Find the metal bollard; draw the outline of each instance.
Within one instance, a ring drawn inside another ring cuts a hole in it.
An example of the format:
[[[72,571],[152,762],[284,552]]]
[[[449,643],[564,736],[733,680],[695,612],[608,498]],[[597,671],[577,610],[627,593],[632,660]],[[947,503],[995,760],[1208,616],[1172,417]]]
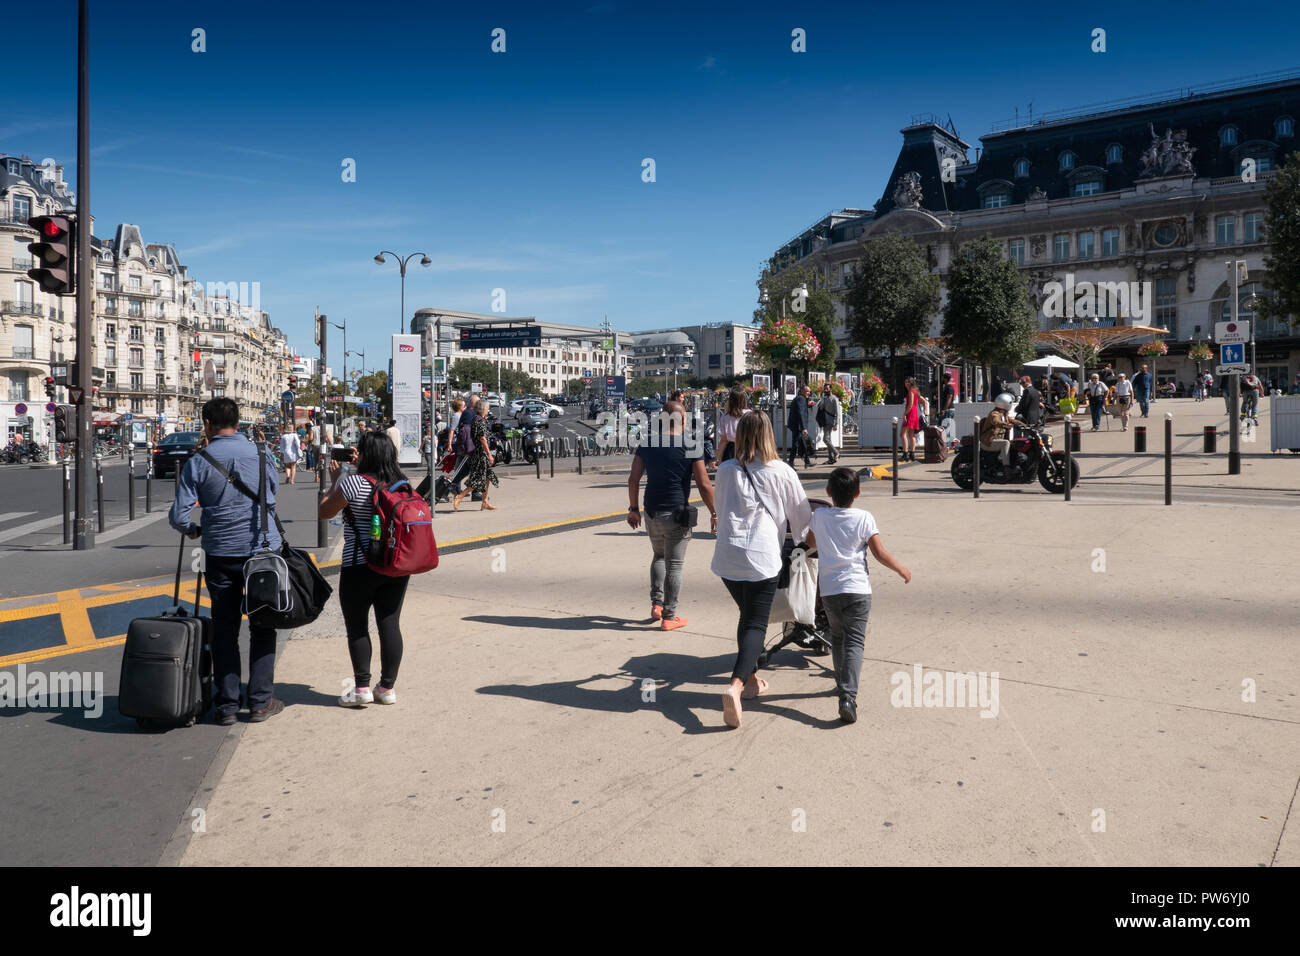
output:
[[[1069,423],[1068,428],[1069,433],[1068,438],[1072,453],[1081,451],[1081,425],[1078,423]]]
[[[317,498],[318,504],[326,498],[325,481],[325,475],[327,468],[328,445],[321,443],[317,455]],[[329,528],[328,520],[317,517],[317,548],[324,548],[328,546]],[[434,506],[436,478],[431,471],[430,476],[430,516],[432,521],[437,511]]]
[[[892,420],[891,452],[892,456],[892,496],[898,496],[898,467],[899,461],[898,454],[899,420],[895,416]]]
[[[972,450],[974,498],[978,499],[980,495],[981,465],[980,417],[975,417],[973,423],[974,429]]]
[[[1206,425],[1203,430],[1203,452],[1212,454],[1216,452],[1217,446],[1217,426],[1213,425]]]
[[[580,476],[583,474],[583,455],[585,440],[580,438],[577,443],[577,471]]]
[[[147,464],[147,470],[145,478],[146,490],[146,514],[151,513],[152,497],[153,463],[153,444],[151,441],[146,444]]]
[[[128,520],[135,520],[134,476],[134,468],[135,464],[134,449],[134,447],[128,457]]]
[[[1141,454],[1146,453],[1147,449],[1147,426],[1139,425],[1134,426],[1134,452]]]
[[[69,460],[65,458],[62,462],[63,486],[63,544],[70,544],[72,539],[72,504],[71,471]]]
[[[1166,413],[1165,418],[1165,505],[1170,506],[1172,502],[1172,438],[1173,432],[1172,413]]]
[[[549,448],[549,459],[550,477],[554,478],[555,446],[555,440],[551,438],[548,442]]]
[[[1069,438],[1072,423],[1069,415],[1065,415],[1066,440],[1064,442],[1064,499],[1067,503],[1071,500],[1072,486],[1072,470],[1071,447],[1072,443]]]
[[[105,512],[103,500],[103,487],[102,456],[96,454],[95,459],[96,483],[97,511],[98,515],[98,532],[102,534],[105,530]]]
[[[534,460],[536,471],[536,478],[540,480],[541,476],[540,464],[542,455],[537,454]]]

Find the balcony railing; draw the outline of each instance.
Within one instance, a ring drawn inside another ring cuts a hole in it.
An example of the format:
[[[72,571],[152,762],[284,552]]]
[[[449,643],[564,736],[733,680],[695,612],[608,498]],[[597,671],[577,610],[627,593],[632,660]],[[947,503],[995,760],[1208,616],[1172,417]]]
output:
[[[27,360],[31,360],[35,358],[34,348],[12,347],[10,357],[14,359]]]
[[[105,305],[100,310],[102,314],[109,315],[117,315],[118,311],[116,305]]]
[[[13,314],[22,314],[38,316],[44,315],[44,306],[32,302],[24,301],[5,300],[0,302],[0,312],[5,312]]]
[[[31,270],[34,266],[34,260],[30,258],[14,257],[12,261],[14,270],[22,271]]]

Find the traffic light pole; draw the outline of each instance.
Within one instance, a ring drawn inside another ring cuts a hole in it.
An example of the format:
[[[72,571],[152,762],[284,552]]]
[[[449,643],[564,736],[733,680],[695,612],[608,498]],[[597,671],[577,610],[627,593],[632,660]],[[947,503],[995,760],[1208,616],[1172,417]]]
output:
[[[74,551],[94,549],[95,539],[91,515],[91,497],[93,478],[93,440],[92,321],[94,275],[91,248],[92,221],[90,212],[88,34],[89,27],[88,0],[79,0],[78,7],[77,125],[76,270],[76,323],[77,386],[81,389],[81,401],[78,408],[75,480],[75,518],[73,540]]]

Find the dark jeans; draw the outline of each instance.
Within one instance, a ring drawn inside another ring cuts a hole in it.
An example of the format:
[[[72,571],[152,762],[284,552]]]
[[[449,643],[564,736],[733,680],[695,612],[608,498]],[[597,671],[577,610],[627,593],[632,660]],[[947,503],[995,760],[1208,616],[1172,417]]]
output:
[[[233,714],[239,710],[241,665],[239,643],[244,585],[243,567],[247,556],[225,557],[206,555],[205,570],[212,607],[213,630],[212,647],[214,674],[214,704],[219,714]],[[265,708],[273,697],[276,632],[274,628],[258,627],[250,624],[250,653],[248,691],[248,706],[251,711]]]
[[[369,632],[369,611],[374,608],[380,645],[381,667],[381,685],[386,688],[394,687],[402,657],[403,645],[400,629],[400,614],[409,580],[407,576],[395,577],[379,574],[363,564],[343,567],[340,573],[339,597],[346,628],[348,647],[357,687],[370,687],[372,644]]]
[[[1104,409],[1104,399],[1093,397],[1090,400],[1090,409],[1093,428],[1100,428],[1101,418]]]
[[[1147,391],[1135,390],[1135,398],[1141,409],[1142,417],[1148,417],[1150,398],[1150,393]]]
[[[840,695],[856,701],[865,643],[865,635],[872,599],[872,594],[846,593],[834,595],[823,595],[822,600],[831,633],[832,658],[837,686]]]
[[[738,652],[732,678],[746,680],[757,671],[757,660],[763,649],[772,604],[778,582],[778,576],[762,581],[752,582],[723,579],[724,583],[740,611],[737,633]]]
[[[810,463],[809,445],[805,436],[792,434],[787,463],[793,467],[796,456],[802,456],[806,466]]]

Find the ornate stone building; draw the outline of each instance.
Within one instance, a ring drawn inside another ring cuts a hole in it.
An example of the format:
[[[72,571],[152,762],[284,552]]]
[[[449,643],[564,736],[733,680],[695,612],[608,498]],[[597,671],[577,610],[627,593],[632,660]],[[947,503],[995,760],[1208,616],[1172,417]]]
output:
[[[771,267],[802,260],[813,261],[833,290],[842,292],[861,243],[893,230],[908,234],[927,249],[932,269],[944,277],[959,243],[985,234],[996,237],[1020,268],[1042,329],[1120,323],[1168,328],[1169,355],[1156,363],[1159,378],[1189,382],[1195,366],[1186,357],[1191,344],[1212,338],[1214,323],[1231,312],[1228,261],[1246,260],[1251,277],[1239,290],[1241,318],[1253,318],[1254,296],[1267,295],[1263,190],[1288,155],[1300,148],[1294,125],[1300,116],[1300,73],[1266,81],[1191,89],[1171,98],[1047,116],[989,131],[974,150],[949,123],[922,116],[902,130],[903,142],[884,194],[871,210],[847,209],[825,218],[776,251]],[[1300,366],[1300,337],[1284,320],[1255,321],[1258,372],[1265,379],[1293,381]],[[1112,297],[1104,314],[1063,314],[1048,291],[1052,283],[1134,283],[1141,296],[1122,307]],[[1108,350],[1105,357],[1123,369],[1139,361],[1134,343]],[[841,362],[861,360],[841,333]],[[942,316],[934,315],[931,329],[937,335]]]

